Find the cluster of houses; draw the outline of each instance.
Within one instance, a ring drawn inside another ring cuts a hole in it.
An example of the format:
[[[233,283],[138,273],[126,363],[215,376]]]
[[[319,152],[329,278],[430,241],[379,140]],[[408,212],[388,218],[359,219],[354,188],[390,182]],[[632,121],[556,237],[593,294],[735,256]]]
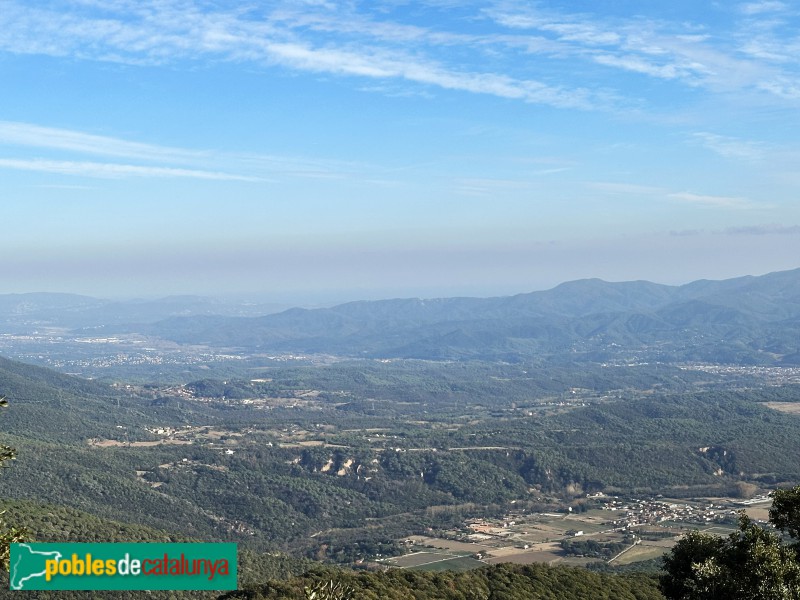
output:
[[[615,528],[626,529],[644,525],[658,525],[668,523],[683,523],[700,524],[723,523],[735,523],[738,517],[738,510],[732,502],[717,502],[681,503],[642,499],[632,500],[615,498],[606,498],[602,508],[609,511],[624,511],[625,517],[609,521]]]

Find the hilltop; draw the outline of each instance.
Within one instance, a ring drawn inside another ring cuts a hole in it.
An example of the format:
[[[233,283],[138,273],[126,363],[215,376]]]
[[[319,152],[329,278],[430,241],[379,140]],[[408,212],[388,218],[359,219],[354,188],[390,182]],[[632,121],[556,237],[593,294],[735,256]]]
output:
[[[323,309],[295,309],[258,317],[231,317],[202,315],[171,318],[137,326],[109,329],[115,332],[138,332],[183,344],[200,344],[249,352],[321,353],[354,357],[441,359],[517,360],[534,356],[573,361],[602,361],[620,357],[670,361],[692,360],[749,364],[800,364],[800,269],[719,281],[698,281],[680,286],[667,286],[644,281],[613,283],[592,279],[564,283],[550,290],[497,298],[403,299],[353,302]]]

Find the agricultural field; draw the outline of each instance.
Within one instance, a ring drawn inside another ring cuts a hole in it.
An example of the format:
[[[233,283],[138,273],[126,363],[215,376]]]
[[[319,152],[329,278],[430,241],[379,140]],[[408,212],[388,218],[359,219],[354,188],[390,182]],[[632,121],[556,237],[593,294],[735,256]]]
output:
[[[503,548],[499,548],[490,552],[485,559],[488,564],[504,563],[508,562],[518,564],[545,563],[552,564],[564,561],[565,557],[564,554],[557,542],[548,542],[550,543],[537,544],[528,548],[507,547]]]
[[[800,415],[800,403],[796,402],[766,402],[764,405],[772,409],[789,414]]]
[[[761,521],[767,521],[769,518],[769,511],[771,504],[769,505],[751,506],[746,508],[745,512],[747,516],[754,520]]]
[[[737,529],[733,518],[738,510],[742,510],[741,501],[731,498],[697,498],[689,501],[676,499],[628,500],[604,497],[592,508],[579,512],[508,513],[503,519],[474,519],[465,523],[461,529],[443,532],[438,536],[412,536],[402,541],[410,546],[411,554],[384,562],[403,568],[445,568],[458,556],[472,556],[469,561],[461,559],[460,566],[510,562],[518,564],[544,563],[551,564],[582,565],[601,560],[620,566],[656,558],[668,552],[686,531],[696,529],[723,536]],[[752,519],[767,520],[769,504],[758,504],[744,509]]]
[[[617,566],[625,565],[657,558],[668,552],[672,545],[674,545],[675,540],[670,540],[668,547],[661,544],[650,542],[643,542],[634,546],[609,562]]]
[[[458,571],[468,570],[482,566],[484,563],[472,557],[469,553],[461,552],[452,552],[440,549],[424,549],[413,551],[409,554],[380,561],[380,564],[400,568],[429,571],[453,570]]]

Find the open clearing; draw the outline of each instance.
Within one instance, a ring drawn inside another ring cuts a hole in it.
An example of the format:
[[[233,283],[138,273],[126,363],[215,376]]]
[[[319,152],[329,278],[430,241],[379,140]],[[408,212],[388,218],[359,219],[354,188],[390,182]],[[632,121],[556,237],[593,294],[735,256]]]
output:
[[[485,563],[469,557],[458,557],[450,559],[427,564],[415,568],[412,570],[427,571],[466,571],[485,566]]]
[[[792,414],[800,414],[800,402],[766,402],[765,405],[770,408],[778,411],[787,413]]]
[[[114,440],[89,440],[88,443],[91,446],[106,448],[104,447],[150,447],[162,445],[186,445],[194,443],[188,440],[170,439],[162,439],[164,440],[152,441],[147,441],[129,442]]]
[[[462,542],[440,538],[435,538],[424,536],[411,536],[408,538],[418,546],[429,546],[436,548],[457,552],[465,552],[471,554],[491,550],[490,546],[481,544]]]
[[[388,559],[383,563],[400,568],[412,568],[417,569],[430,566],[436,564],[453,561],[459,559],[470,558],[469,555],[462,553],[453,553],[445,551],[427,550],[423,550],[405,555]],[[481,562],[471,559],[476,566],[480,566]],[[444,567],[436,570],[446,570],[448,567]]]
[[[527,549],[510,546],[491,550],[485,561],[490,564],[508,562],[519,564],[529,564],[537,562],[550,563],[556,562],[562,560],[564,556],[559,543],[555,542],[537,544]]]
[[[754,507],[750,506],[750,507],[745,508],[745,512],[751,519],[763,521],[767,521],[769,518],[769,507]]]
[[[726,526],[719,525],[701,529],[705,533],[709,533],[720,536],[726,536],[738,530],[735,526]]]
[[[617,560],[614,560],[612,564],[617,565],[624,565],[659,557],[666,553],[668,549],[663,546],[653,546],[642,544],[640,544],[622,554]]]
[[[524,564],[543,563],[552,564],[562,560],[564,556],[552,552],[524,550],[515,549],[516,553],[499,556],[486,558],[485,562],[489,564],[505,563]]]

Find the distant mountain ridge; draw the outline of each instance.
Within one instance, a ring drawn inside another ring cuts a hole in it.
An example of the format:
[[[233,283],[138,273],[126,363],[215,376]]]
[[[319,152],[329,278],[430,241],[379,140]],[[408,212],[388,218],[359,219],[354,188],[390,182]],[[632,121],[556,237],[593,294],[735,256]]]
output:
[[[540,357],[580,360],[608,360],[619,357],[653,360],[701,360],[750,364],[800,364],[800,269],[718,281],[701,280],[677,287],[642,281],[610,283],[595,278],[564,283],[550,290],[493,298],[402,299],[352,302],[328,308],[291,310],[259,317],[188,316],[170,318],[150,324],[116,331],[134,331],[178,342],[268,352],[324,353],[357,357],[441,359],[513,359]]]

